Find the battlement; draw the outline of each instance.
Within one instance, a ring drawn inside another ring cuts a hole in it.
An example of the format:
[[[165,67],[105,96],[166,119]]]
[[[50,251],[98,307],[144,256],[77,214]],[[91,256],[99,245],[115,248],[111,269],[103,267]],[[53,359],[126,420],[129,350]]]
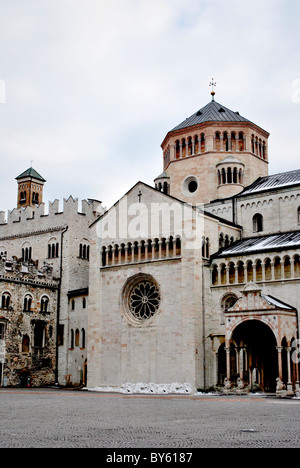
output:
[[[99,215],[103,214],[104,210],[100,201],[90,199],[79,202],[78,198],[74,198],[71,196],[67,199],[63,199],[62,203],[57,199],[49,203],[48,210],[46,210],[45,202],[35,207],[28,206],[24,208],[15,208],[6,212],[0,211],[0,237],[11,235],[16,235],[33,231],[47,229],[59,225],[66,225],[74,221],[76,216],[81,217],[85,216],[88,224],[94,221]]]

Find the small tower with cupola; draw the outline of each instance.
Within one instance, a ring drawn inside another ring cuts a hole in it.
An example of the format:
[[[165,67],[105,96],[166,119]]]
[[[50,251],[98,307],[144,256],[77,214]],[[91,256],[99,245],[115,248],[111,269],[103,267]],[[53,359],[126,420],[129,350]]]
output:
[[[25,208],[29,206],[31,207],[35,207],[39,205],[43,202],[43,188],[46,181],[36,170],[31,167],[16,178],[18,185],[18,190],[17,207],[20,208],[24,207]]]

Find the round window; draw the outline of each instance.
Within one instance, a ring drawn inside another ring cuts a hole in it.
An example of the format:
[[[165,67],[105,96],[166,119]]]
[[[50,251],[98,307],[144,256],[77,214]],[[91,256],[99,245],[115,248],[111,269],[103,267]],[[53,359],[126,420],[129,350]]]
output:
[[[188,187],[189,192],[192,193],[196,192],[198,188],[198,184],[195,180],[191,180],[193,181],[189,182]]]
[[[147,281],[142,281],[134,286],[131,291],[129,297],[129,307],[130,311],[134,318],[140,321],[144,321],[149,319],[153,317],[157,311],[159,307],[160,301],[160,294],[157,287],[153,282]]]
[[[199,187],[199,183],[197,178],[194,176],[188,176],[184,181],[182,187],[183,194],[186,196],[193,196],[197,191]]]

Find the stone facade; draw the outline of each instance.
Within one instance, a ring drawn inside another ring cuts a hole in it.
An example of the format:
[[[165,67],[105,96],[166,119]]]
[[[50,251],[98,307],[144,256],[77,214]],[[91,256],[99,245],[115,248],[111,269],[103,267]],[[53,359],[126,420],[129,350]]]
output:
[[[268,133],[249,121],[237,122],[232,112],[225,108],[224,113],[233,121],[208,121],[197,123],[197,114],[168,133],[163,143],[164,172],[155,179],[155,190],[142,183],[135,186],[92,226],[92,261],[90,267],[88,363],[88,387],[119,387],[127,383],[162,384],[187,383],[193,388],[221,388],[224,392],[239,394],[258,389],[285,395],[299,390],[297,351],[299,299],[297,293],[300,275],[299,260],[299,199],[300,177],[290,174],[268,177]],[[150,290],[159,296],[159,304],[151,308]],[[203,115],[209,108],[222,105],[205,106]],[[180,228],[174,231],[174,219]],[[288,179],[281,185],[281,178]]]
[[[0,322],[1,339],[6,348],[2,350],[1,375],[1,383],[11,386],[38,386],[55,384],[56,356],[56,315],[59,281],[53,278],[53,269],[46,262],[38,271],[36,263],[32,261],[20,262],[14,257],[12,261],[8,261],[4,256],[0,258],[0,293],[1,297]]]
[[[300,228],[300,170],[268,176],[268,132],[214,100],[214,93],[212,102],[169,132],[163,142],[163,173],[155,179],[155,188],[140,181],[106,212],[96,200],[84,200],[80,206],[72,197],[64,201],[61,211],[57,200],[50,204],[47,213],[43,203],[29,203],[0,216],[0,255],[14,265],[14,278],[8,278],[6,270],[1,277],[3,304],[0,314],[1,349],[7,355],[2,364],[2,385],[7,375],[9,385],[17,385],[29,375],[36,386],[50,383],[107,388],[140,383],[148,388],[164,384],[171,388],[174,383],[181,388],[217,388],[227,393],[241,394],[258,389],[284,396],[299,391],[299,334]],[[45,325],[38,337],[47,348],[48,376],[33,368],[34,332],[40,321]],[[21,308],[25,295],[30,293],[36,308],[32,313]],[[40,300],[45,294],[49,299],[51,314],[43,318]],[[37,280],[43,269],[50,268],[52,279],[48,285]],[[27,268],[31,268],[32,284],[22,278]],[[7,294],[14,305],[13,313],[5,307]],[[22,345],[22,336],[28,336],[28,344]],[[20,182],[29,174],[25,170]]]
[[[84,200],[79,204],[79,200],[70,197],[61,203],[57,200],[49,204],[47,211],[44,203],[33,206],[22,206],[6,213],[0,212],[0,251],[9,262],[16,258],[25,269],[28,263],[33,262],[38,272],[46,264],[51,268],[53,279],[56,283],[56,300],[51,300],[51,304],[53,316],[54,363],[52,367],[53,374],[48,382],[64,385],[80,385],[83,381],[83,377],[86,373],[86,346],[84,338],[88,325],[88,300],[86,299],[86,307],[70,312],[73,292],[84,290],[87,298],[89,282],[90,236],[89,226],[99,215],[103,210],[101,203],[95,200]],[[40,385],[24,360],[19,366],[21,372],[23,364],[26,372],[32,379],[32,385]],[[22,314],[23,320],[18,322],[19,332],[24,334],[28,327],[25,323],[28,314]],[[2,284],[3,292],[10,288],[4,277]],[[22,304],[15,302],[16,312],[22,313]],[[72,335],[79,331],[79,341],[74,339],[74,346],[72,346]],[[7,381],[12,385],[18,385],[18,379]],[[31,293],[31,288],[24,281],[23,288],[25,294],[26,286]],[[5,331],[4,340],[6,348],[9,339]],[[5,373],[10,371],[5,363],[3,369]],[[32,341],[30,341],[29,353],[32,353]],[[15,294],[12,294],[12,301],[16,301]],[[80,349],[83,341],[85,349]]]

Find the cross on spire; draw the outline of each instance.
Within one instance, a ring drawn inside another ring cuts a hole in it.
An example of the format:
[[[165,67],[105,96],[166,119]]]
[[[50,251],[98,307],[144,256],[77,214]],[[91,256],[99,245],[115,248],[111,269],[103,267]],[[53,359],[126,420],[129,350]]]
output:
[[[212,78],[212,81],[211,81],[209,86],[212,87],[212,93],[211,91],[212,99],[213,100],[214,100],[215,92],[215,90],[214,89],[217,84],[214,80],[214,78]]]

